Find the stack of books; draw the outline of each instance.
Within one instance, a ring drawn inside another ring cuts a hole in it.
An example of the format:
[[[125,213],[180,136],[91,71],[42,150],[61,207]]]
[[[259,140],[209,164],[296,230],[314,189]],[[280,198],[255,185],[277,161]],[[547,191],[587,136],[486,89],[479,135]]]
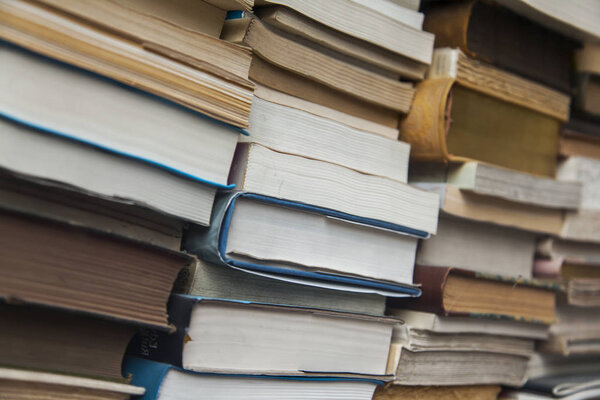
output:
[[[438,234],[418,246],[414,280],[421,285],[423,296],[413,300],[393,299],[388,303],[388,313],[404,320],[405,324],[395,328],[391,356],[398,365],[393,385],[379,392],[380,399],[424,398],[452,398],[495,399],[503,386],[535,388],[535,382],[528,370],[536,351],[558,347],[581,334],[580,353],[588,353],[599,330],[593,312],[574,313],[562,306],[563,291],[590,305],[594,283],[587,279],[564,284],[556,279],[542,279],[532,262],[542,249],[552,247],[546,241],[580,240],[593,241],[598,227],[580,214],[600,201],[591,195],[594,179],[574,160],[560,161],[557,152],[562,125],[569,121],[571,101],[571,67],[578,40],[521,14],[504,2],[464,1],[460,2],[426,2],[424,28],[435,34],[435,47],[432,65],[425,80],[417,85],[413,107],[400,126],[401,139],[411,143],[410,183],[441,194]],[[593,270],[598,245],[574,243],[569,249],[571,257],[587,257],[587,266]],[[502,40],[495,39],[501,30]]]
[[[141,400],[251,399],[272,400],[479,400],[591,399],[600,397],[600,30],[600,3],[573,0],[568,9],[560,0],[329,0],[325,2],[305,0],[0,0],[0,375],[0,399]]]
[[[0,353],[0,396],[4,399],[123,399],[144,394],[146,388],[130,384],[131,378],[123,374],[121,363],[132,338],[140,328],[170,331],[166,305],[179,272],[196,262],[180,250],[183,231],[188,224],[208,226],[217,190],[230,188],[227,179],[240,132],[247,128],[254,85],[247,79],[251,58],[249,49],[218,39],[228,10],[251,6],[238,1],[172,2],[125,0],[106,2],[53,1],[35,2],[9,0],[0,2],[1,45],[0,52],[0,243],[0,318],[2,327]]]

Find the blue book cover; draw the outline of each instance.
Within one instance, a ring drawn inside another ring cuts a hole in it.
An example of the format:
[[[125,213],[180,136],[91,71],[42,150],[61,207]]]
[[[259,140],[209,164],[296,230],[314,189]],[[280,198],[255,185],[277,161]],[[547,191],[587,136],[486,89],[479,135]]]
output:
[[[192,227],[184,238],[182,246],[184,250],[194,254],[209,262],[269,276],[280,276],[333,284],[344,287],[367,288],[376,293],[390,296],[397,295],[418,297],[421,293],[420,289],[414,286],[386,282],[347,275],[321,272],[306,271],[233,259],[226,255],[226,249],[230,224],[237,199],[245,198],[270,204],[276,207],[284,207],[334,218],[371,227],[389,230],[416,237],[424,238],[428,236],[427,232],[421,231],[391,223],[357,216],[329,209],[252,193],[248,193],[237,191],[231,191],[219,195],[215,201],[209,229]]]

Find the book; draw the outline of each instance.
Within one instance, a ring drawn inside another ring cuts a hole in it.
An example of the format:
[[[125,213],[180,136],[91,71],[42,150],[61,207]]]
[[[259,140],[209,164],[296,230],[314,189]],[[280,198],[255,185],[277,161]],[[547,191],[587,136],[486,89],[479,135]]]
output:
[[[257,6],[270,5],[281,5],[292,9],[307,17],[336,30],[417,61],[423,64],[429,65],[431,61],[433,35],[406,25],[376,11],[352,1],[340,0],[329,1],[327,10],[315,3],[292,0],[260,0],[255,2]],[[396,38],[401,37],[405,39],[399,42]]]
[[[524,357],[506,354],[498,354],[482,352],[443,351],[429,352],[413,352],[406,350],[402,350],[399,360],[394,384],[415,386],[473,385],[496,385],[500,384],[513,387],[520,387],[524,383],[528,358]]]
[[[574,396],[578,398],[591,398],[600,394],[600,375],[594,371],[588,371],[583,373],[574,375],[563,375],[543,377],[531,380],[526,383],[525,388],[540,393],[545,393],[557,397]]]
[[[0,170],[0,208],[17,211],[22,213],[36,215],[82,227],[92,228],[117,236],[128,238],[179,251],[182,236],[184,223],[180,220],[170,217],[158,212],[122,202],[118,202],[84,193],[54,182],[12,173],[5,170]]]
[[[542,353],[536,353],[531,358],[528,367],[527,375],[529,380],[536,380],[540,378],[556,376],[583,376],[592,371],[597,371],[600,365],[600,361],[597,356],[592,354],[588,355],[579,355],[575,354],[569,357],[565,357],[561,355]]]
[[[3,39],[54,59],[82,68],[167,99],[221,121],[243,128],[247,127],[247,121],[252,95],[252,85],[247,78],[251,54],[249,50],[206,35],[181,28],[143,13],[138,13],[115,2],[105,3],[56,2],[49,0],[59,10],[21,1],[5,1],[0,16],[3,26]]]
[[[600,231],[598,223],[600,220],[600,185],[597,178],[600,177],[600,161],[594,159],[578,156],[574,156],[566,159],[560,163],[557,173],[558,180],[573,180],[582,182],[583,185],[581,206],[579,210],[567,213],[561,235],[565,239],[596,242],[600,242]]]
[[[230,182],[240,190],[303,203],[330,209],[357,216],[391,223],[428,233],[435,233],[437,224],[438,196],[403,183],[382,177],[363,174],[338,165],[277,152],[255,143],[239,145],[230,176]]]
[[[557,172],[557,179],[564,181],[579,181],[582,185],[582,199],[580,208],[588,210],[600,210],[600,161],[580,156],[574,156],[562,161],[559,165]]]
[[[583,184],[574,180],[559,180],[531,175],[484,163],[472,161],[461,163],[454,163],[447,165],[436,163],[413,163],[410,170],[410,182],[418,182],[447,183],[464,191],[505,199],[514,202],[529,204],[542,207],[568,209],[579,209],[581,202]]]
[[[487,335],[508,336],[517,338],[542,339],[547,339],[549,335],[549,325],[540,323],[525,322],[506,319],[496,319],[478,318],[454,316],[445,316],[432,313],[404,309],[400,308],[390,307],[387,311],[389,315],[397,317],[404,321],[405,325],[421,331],[428,331],[440,334],[454,334],[461,333],[475,334],[483,336]]]
[[[3,72],[0,83],[5,88],[0,95],[0,111],[5,118],[57,135],[69,138],[165,168],[171,172],[215,186],[225,187],[239,131],[193,112],[86,72],[7,44],[2,44],[0,60]]]
[[[81,377],[37,371],[33,371],[0,367],[0,385],[3,391],[3,395],[10,399],[21,400],[36,398],[42,398],[50,400],[86,400],[90,399],[107,400],[129,400],[131,395],[142,396],[146,390],[142,387]]]
[[[422,265],[454,267],[473,271],[505,276],[517,279],[522,278],[528,279],[532,278],[532,262],[535,252],[536,237],[533,233],[486,223],[457,218],[447,217],[442,215],[438,222],[437,234],[421,242],[417,252],[416,263]]]
[[[147,400],[176,398],[182,400],[191,400],[196,398],[199,392],[210,399],[221,400],[247,399],[252,397],[267,400],[296,399],[321,399],[325,398],[333,400],[370,400],[376,387],[383,382],[370,379],[362,379],[305,377],[291,376],[287,377],[257,376],[202,373],[182,370],[169,365],[132,357],[125,360],[124,371],[132,376],[132,384],[141,386],[146,388],[146,394],[140,399]]]
[[[328,87],[315,81],[278,67],[263,60],[259,57],[253,57],[250,68],[249,76],[253,81],[270,88],[334,110],[391,128],[398,129],[399,115],[394,110],[372,104]]]
[[[0,348],[0,357],[3,367],[18,368],[64,374],[69,374],[89,378],[126,383],[121,373],[121,364],[127,347],[135,332],[135,327],[86,315],[80,315],[46,307],[36,307],[13,305],[0,302],[0,320],[3,328],[0,332],[0,339],[4,345]]]
[[[2,210],[0,214],[1,249],[3,262],[0,267],[0,298],[15,300],[27,304],[38,304],[98,315],[120,321],[141,325],[149,325],[167,329],[166,303],[173,284],[180,270],[190,263],[190,257],[185,254],[121,238],[115,238],[105,233],[31,216]]]
[[[466,400],[496,400],[501,389],[500,386],[492,385],[453,386],[412,386],[393,385],[383,388],[377,388],[373,400],[452,400],[460,398]]]
[[[567,180],[559,180],[535,176],[510,170],[479,162],[468,162],[461,165],[450,166],[448,173],[447,182],[463,190],[468,190],[480,194],[503,198],[507,200],[545,207],[567,209],[576,209],[580,207],[582,199],[582,192],[584,185],[578,182]]]
[[[571,241],[555,238],[545,238],[538,241],[536,252],[539,260],[557,261],[556,263],[540,264],[535,264],[534,271],[537,275],[556,276],[564,273],[565,276],[576,276],[577,272],[577,265],[596,265],[600,264],[600,248],[596,245],[592,243]]]
[[[547,324],[555,322],[555,293],[556,287],[541,282],[521,279],[511,279],[453,268],[416,265],[414,273],[414,282],[421,284],[422,296],[414,299],[397,299],[390,304],[394,307],[404,308],[450,316],[454,315],[484,318],[506,318],[514,320]]]
[[[260,57],[265,61],[278,67],[292,72],[365,102],[404,113],[409,111],[414,92],[412,84],[403,82],[388,78],[346,62],[278,33],[273,29],[265,25],[258,18],[241,18],[226,21],[222,37],[229,41],[246,45],[252,48],[254,57]]]
[[[238,300],[266,304],[281,304],[291,306],[317,309],[327,309],[335,311],[381,316],[385,314],[385,297],[373,294],[355,293],[349,296],[343,291],[310,286],[271,278],[210,263],[198,259],[195,263],[181,271],[174,287],[174,293],[178,293],[205,298]]]
[[[562,238],[575,241],[584,241],[596,243],[600,242],[600,211],[596,209],[580,209],[577,211],[570,211],[565,214],[563,226],[559,235]]]
[[[561,92],[524,78],[468,56],[459,48],[446,48],[434,49],[432,65],[427,74],[427,79],[446,78],[454,78],[459,84],[468,88],[541,113],[562,121],[568,121],[569,115],[570,97]]]
[[[471,89],[455,83],[454,78],[437,78],[423,81],[417,84],[415,97],[410,113],[400,123],[401,139],[411,144],[411,156],[417,161],[470,161],[475,160],[519,171],[541,176],[553,177],[556,169],[556,157],[558,137],[561,123],[556,119],[532,110]]]
[[[597,41],[600,37],[600,29],[597,25],[596,22],[600,16],[600,6],[594,2],[590,3],[584,0],[575,0],[567,10],[562,7],[563,5],[560,1],[532,0],[499,0],[499,3],[522,15],[548,27],[549,28],[560,32],[567,36],[575,38],[581,41]]]
[[[463,2],[435,3],[424,10],[425,14],[424,29],[435,34],[435,47],[448,47],[459,48],[469,56],[488,62],[498,67],[537,81],[566,93],[570,91],[570,66],[577,41],[567,37],[519,15],[509,9],[484,1],[472,0]],[[498,40],[498,32],[502,32],[502,40]]]
[[[559,354],[563,356],[578,355],[600,354],[600,321],[596,318],[600,309],[599,307],[580,307],[568,305],[562,300],[557,306],[557,322],[551,326],[549,338],[538,345],[538,351],[545,353]]]
[[[383,138],[310,113],[261,99],[256,97],[253,102],[250,120],[249,136],[240,138],[240,142],[258,143],[273,150],[284,153],[327,162],[343,166],[366,174],[382,176],[406,183],[407,179],[410,146],[395,139]]]
[[[566,158],[572,156],[582,156],[588,158],[600,159],[600,136],[596,137],[593,135],[585,134],[584,130],[577,129],[576,127],[567,125],[568,126],[563,127],[559,141],[559,146],[558,151],[559,157]]]
[[[401,296],[418,294],[419,290],[412,286],[412,269],[417,242],[416,232],[401,226],[389,224],[320,207],[252,193],[234,192],[217,197],[209,230],[190,228],[183,239],[182,248],[206,261],[218,264],[225,268],[233,267],[276,278],[336,289]]]
[[[357,4],[375,11],[392,19],[398,22],[412,27],[421,31],[424,15],[416,10],[411,9],[404,6],[393,1],[387,0],[376,0],[372,1],[362,0],[350,0],[351,3]]]
[[[440,194],[440,215],[446,215],[476,221],[490,223],[532,232],[544,233],[559,236],[564,229],[563,222],[563,210],[535,206],[506,200],[492,196],[482,195],[462,190],[452,185],[442,183],[410,182],[416,187]]]
[[[0,167],[5,171],[26,176],[27,178],[87,195],[101,198],[114,204],[123,204],[163,215],[155,218],[156,222],[168,216],[208,226],[216,188],[173,173],[167,169],[75,140],[32,127],[0,117]],[[157,188],[170,188],[163,191]]]
[[[257,84],[254,94],[257,98],[299,110],[340,123],[348,127],[364,131],[391,139],[397,140],[399,135],[399,130],[395,127],[390,127],[361,118],[342,112],[330,107],[323,106],[319,104],[286,94],[286,93],[271,89],[263,85]]]
[[[312,374],[331,376],[377,376],[385,380],[387,362],[393,326],[400,321],[389,317],[375,317],[322,310],[224,300],[210,300],[174,294],[170,299],[168,310],[170,321],[176,328],[175,333],[144,330],[131,342],[129,353],[135,356],[169,364],[192,371],[219,373],[261,375],[289,375],[308,376]]]
[[[297,12],[292,9],[281,6],[256,8],[255,13],[261,21],[291,34],[298,36],[345,55],[398,75],[399,77],[411,80],[422,80],[425,75],[427,65],[380,47],[371,44],[324,25]]]
[[[426,330],[422,330],[407,324],[395,328],[392,340],[392,354],[396,352],[400,353],[405,350],[413,352],[435,352],[439,351],[458,352],[480,352],[515,355],[529,358],[534,352],[534,340],[529,338],[516,337],[500,335],[469,333],[439,333]]]

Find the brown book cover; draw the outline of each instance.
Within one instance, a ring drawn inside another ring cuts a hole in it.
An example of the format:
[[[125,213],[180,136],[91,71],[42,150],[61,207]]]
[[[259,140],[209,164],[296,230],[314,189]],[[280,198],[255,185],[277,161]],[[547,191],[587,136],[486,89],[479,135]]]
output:
[[[463,86],[452,78],[428,79],[418,84],[414,101],[410,112],[400,123],[401,140],[411,143],[411,159],[422,161],[456,161],[460,162],[476,160],[511,169],[541,176],[554,177],[556,168],[557,143],[561,125],[561,121],[525,107],[510,103]]]
[[[121,373],[121,364],[128,344],[135,332],[135,327],[108,320],[46,307],[19,306],[0,303],[0,344],[0,358],[3,366],[77,375],[97,379],[125,381]]]
[[[156,327],[160,329],[168,329],[166,306],[173,285],[180,270],[192,262],[192,258],[185,254],[131,240],[116,238],[103,232],[0,209],[0,298],[32,304],[38,304],[91,314],[130,323]]]
[[[421,284],[422,296],[418,298],[408,299],[390,299],[389,306],[397,308],[403,308],[449,316],[464,316],[490,318],[504,318],[550,324],[555,320],[555,291],[560,290],[558,286],[539,281],[510,278],[464,270],[450,267],[439,267],[416,265],[413,280],[415,284]]]
[[[490,63],[528,78],[538,81],[564,92],[569,92],[571,88],[570,73],[571,65],[577,42],[563,36],[490,1],[482,0],[452,1],[436,2],[425,9],[424,29],[435,34],[435,47],[459,47],[468,55]]]

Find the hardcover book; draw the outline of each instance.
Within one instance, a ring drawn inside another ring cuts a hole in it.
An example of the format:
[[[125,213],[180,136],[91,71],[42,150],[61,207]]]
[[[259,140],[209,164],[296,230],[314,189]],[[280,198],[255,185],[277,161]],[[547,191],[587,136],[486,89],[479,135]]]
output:
[[[129,353],[135,356],[166,363],[192,371],[263,375],[291,375],[308,376],[317,374],[331,376],[378,376],[378,379],[389,380],[385,375],[393,326],[401,321],[390,317],[377,317],[313,309],[251,303],[246,301],[213,300],[174,294],[169,301],[169,321],[175,327],[175,332],[164,332],[153,330],[144,330],[130,344]]]
[[[418,237],[427,236],[425,232],[419,231],[400,225],[352,215],[330,209],[252,193],[232,192],[218,197],[215,205],[210,229],[191,229],[184,238],[183,248],[207,261],[218,264],[225,268],[233,267],[255,273],[316,286],[394,296],[418,295],[420,290],[412,285],[412,270]]]

